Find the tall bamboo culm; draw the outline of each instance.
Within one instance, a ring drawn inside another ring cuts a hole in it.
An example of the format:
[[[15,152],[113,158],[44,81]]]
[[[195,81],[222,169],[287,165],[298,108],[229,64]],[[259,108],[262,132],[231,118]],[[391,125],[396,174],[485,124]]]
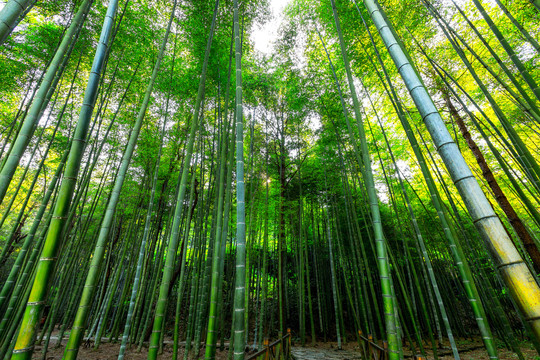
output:
[[[73,42],[85,19],[93,0],[84,0],[81,4],[62,40],[46,72],[23,122],[16,138],[13,142],[10,148],[9,153],[0,172],[0,203],[3,202],[5,195],[23,154],[27,147],[38,123],[44,111],[50,97],[58,81],[58,76],[62,69],[63,63],[67,60],[66,56],[72,48]]]
[[[24,314],[13,353],[12,360],[31,359],[33,352],[38,323],[45,301],[61,244],[65,223],[69,210],[79,170],[88,132],[89,126],[97,96],[99,83],[109,46],[109,42],[113,27],[118,4],[118,0],[110,0],[94,58],[92,68],[85,92],[83,103],[68,159],[66,163],[63,180],[61,184],[52,219],[38,264],[30,295]]]
[[[235,49],[236,93],[236,182],[237,207],[236,212],[237,216],[236,239],[236,266],[234,296],[233,313],[234,349],[234,360],[243,360],[246,343],[245,330],[245,290],[246,282],[245,278],[246,270],[246,235],[245,212],[245,194],[244,177],[243,120],[242,91],[242,70],[241,66],[242,52],[240,34],[238,0],[234,0],[234,27]]]
[[[0,12],[0,46],[6,40],[15,27],[18,21],[21,16],[35,0],[11,0],[6,3],[4,7]]]
[[[389,356],[391,360],[398,360],[401,352],[400,343],[398,339],[397,328],[397,321],[398,317],[395,311],[396,306],[395,301],[396,300],[392,293],[392,283],[389,259],[387,252],[387,245],[384,237],[378,199],[375,186],[371,161],[360,108],[360,104],[357,95],[346,49],[336,8],[335,1],[331,0],[332,8],[344,63],[353,104],[354,112],[357,123],[362,158],[357,154],[359,165],[362,169],[362,174],[364,179],[367,192],[370,210],[378,264],[378,268],[381,285],[386,333],[386,337],[388,342]],[[351,137],[354,139],[353,131],[349,130]]]
[[[540,288],[506,232],[499,218],[498,218],[447,129],[430,96],[409,60],[404,50],[394,35],[390,25],[386,20],[380,7],[374,0],[364,0],[367,9],[414,101],[433,140],[436,147],[476,226],[492,255],[504,281],[510,291],[512,297],[523,314],[525,321],[529,322],[536,338],[540,340]]]
[[[193,116],[191,120],[189,136],[185,152],[184,166],[180,175],[179,189],[176,204],[172,226],[172,230],[167,244],[165,265],[159,290],[159,296],[156,308],[152,333],[150,340],[148,359],[156,359],[158,354],[159,346],[167,305],[169,289],[173,274],[180,234],[180,226],[182,221],[183,209],[188,177],[196,132],[199,126],[199,120],[201,105],[205,90],[206,74],[216,21],[219,0],[216,0],[210,32],[208,37],[198,90],[197,96],[194,108]]]

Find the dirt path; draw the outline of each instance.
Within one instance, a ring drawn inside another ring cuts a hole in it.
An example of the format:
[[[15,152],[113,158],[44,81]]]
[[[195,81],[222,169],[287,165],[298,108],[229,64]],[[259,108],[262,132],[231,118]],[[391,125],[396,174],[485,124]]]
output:
[[[318,343],[314,346],[307,345],[304,347],[298,346],[293,346],[291,351],[296,360],[317,360],[321,359],[338,360],[356,360],[361,358],[360,350],[357,343],[349,342],[343,344],[343,350],[338,350],[336,342],[329,342],[327,343]],[[460,340],[458,346],[461,360],[489,360],[487,353],[480,341],[466,341]],[[525,360],[540,360],[540,358],[530,343],[523,342],[520,347]],[[518,356],[514,353],[504,348],[498,348],[499,360],[519,360]],[[448,344],[445,344],[444,349],[438,349],[439,360],[454,360]],[[405,359],[413,359],[413,355],[409,348],[404,348]],[[427,359],[430,360],[434,359],[433,355],[430,349],[426,344]]]

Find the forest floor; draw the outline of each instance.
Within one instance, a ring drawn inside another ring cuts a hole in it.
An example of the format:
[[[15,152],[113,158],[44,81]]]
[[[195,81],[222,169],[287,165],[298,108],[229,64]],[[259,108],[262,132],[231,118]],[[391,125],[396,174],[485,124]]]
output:
[[[361,359],[359,345],[355,342],[349,342],[342,345],[342,350],[338,350],[335,342],[319,342],[314,345],[301,346],[297,343],[293,348],[292,353],[296,360],[317,360],[321,359],[336,360],[354,360]],[[103,342],[98,349],[94,351],[93,342],[87,346],[81,346],[78,355],[79,360],[117,360],[120,344]],[[489,358],[479,338],[475,341],[465,340],[458,340],[458,348],[462,360],[488,360]],[[51,343],[45,360],[58,360],[62,358],[65,342],[65,338],[60,348],[55,348],[56,339],[51,339]],[[147,356],[147,348],[143,347],[141,352],[137,352],[137,347],[127,348],[125,358],[127,360],[145,360]],[[526,360],[540,359],[531,344],[523,343],[521,349]],[[511,360],[518,359],[517,355],[504,348],[499,348],[499,360]],[[454,359],[450,349],[446,343],[442,350],[438,350],[440,360],[449,360]],[[172,359],[172,348],[171,341],[166,341],[163,353],[159,359]],[[42,358],[42,346],[36,346],[32,360],[38,360]],[[221,351],[217,350],[216,360],[227,360],[228,350]],[[413,359],[413,355],[409,348],[404,348],[405,358]],[[433,353],[426,348],[428,359],[433,359]],[[179,350],[179,358],[183,359],[183,346]],[[202,349],[200,358],[204,357]]]
[[[92,341],[89,346],[81,346],[78,353],[77,360],[117,360],[120,347],[120,343],[115,343],[103,342],[96,351],[93,347],[94,343]],[[139,353],[136,345],[131,346],[126,349],[124,360],[147,360],[148,349],[145,345]],[[48,350],[45,360],[60,360],[62,357],[66,340],[62,341],[62,346],[55,348],[56,340],[51,340],[51,344]],[[173,350],[171,342],[166,341],[162,355],[158,356],[158,359],[172,359]],[[42,346],[36,346],[32,360],[42,360]],[[227,360],[228,350],[220,351],[218,347],[216,354],[216,360]],[[183,359],[183,345],[179,349],[178,359]],[[204,357],[204,347],[200,353],[199,359]]]
[[[293,354],[297,360],[317,360],[321,359],[336,360],[354,360],[361,359],[360,346],[355,342],[349,342],[342,345],[342,350],[338,350],[337,342],[319,342],[314,345],[306,344],[305,348],[298,345],[293,347]],[[462,360],[489,360],[489,356],[485,350],[480,338],[473,340],[457,340],[458,351]],[[540,360],[532,344],[523,342],[520,347],[525,360]],[[445,343],[442,348],[437,350],[439,360],[452,360],[453,356],[449,344]],[[518,360],[519,358],[516,354],[503,347],[498,348],[500,360]],[[404,347],[404,355],[405,359],[414,359],[414,355],[419,352],[413,353],[409,347]],[[429,360],[434,359],[430,343],[424,345]]]

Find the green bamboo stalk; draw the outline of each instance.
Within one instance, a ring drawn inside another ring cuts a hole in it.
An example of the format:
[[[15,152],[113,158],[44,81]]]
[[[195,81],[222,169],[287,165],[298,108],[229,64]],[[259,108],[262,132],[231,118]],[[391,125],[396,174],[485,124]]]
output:
[[[27,99],[30,104],[32,102],[45,73],[42,72],[39,78],[35,82],[36,74],[37,70],[34,70],[30,78],[29,83],[32,85],[28,87],[23,98],[20,102],[18,110],[9,126],[9,132],[5,135],[5,139],[0,150],[0,156],[2,159],[0,167],[4,165],[3,164],[5,159],[4,154],[5,149],[8,143],[11,143],[11,135],[15,129],[16,133],[14,135],[15,137],[22,123],[18,124],[19,118],[24,118],[28,110]],[[47,64],[47,67],[52,59],[52,57]],[[2,134],[5,132],[5,128],[2,132]]]
[[[510,58],[513,64],[514,64],[525,81],[529,86],[536,98],[540,101],[540,89],[513,49],[498,28],[491,18],[487,13],[479,0],[472,0],[478,10],[501,45]]]
[[[17,185],[13,192],[11,199],[5,208],[4,214],[0,220],[0,228],[2,228],[7,217],[12,213],[11,209],[17,198],[24,180],[27,180],[27,175],[32,161],[38,149],[46,129],[49,124],[50,117],[49,115],[42,129],[37,137],[36,142],[30,154],[30,160],[24,169]],[[34,179],[33,183],[27,191],[26,189],[26,196],[23,205],[20,206],[19,215],[15,223],[15,227],[16,229],[21,219],[29,199],[32,193],[35,182],[39,176],[41,168],[38,164],[38,169],[34,174]],[[13,241],[12,237],[8,237],[5,245],[0,255],[0,265],[5,262],[7,254],[7,249],[9,249],[12,241]],[[55,127],[54,135],[56,133],[60,120],[60,118]],[[52,141],[48,141],[47,153]],[[56,102],[56,98],[52,107],[54,108]]]
[[[538,43],[522,25],[517,21],[506,7],[502,4],[500,0],[494,0],[501,9],[505,15],[509,18],[512,23],[519,31],[524,37],[533,47],[536,51],[536,52],[540,54],[540,46]]]
[[[462,60],[484,94],[485,95],[511,141],[519,156],[517,157],[526,171],[535,187],[540,190],[540,167],[521,138],[520,137],[515,130],[504,113],[479,77],[469,61],[459,46],[441,23],[442,21],[449,29],[449,25],[438,15],[430,5],[429,10],[433,13],[441,28]]]
[[[0,203],[3,201],[10,183],[22,156],[29,143],[31,138],[47,104],[51,93],[55,91],[58,76],[66,54],[69,54],[72,43],[76,37],[89,10],[93,0],[85,0],[81,4],[77,13],[74,18],[55,54],[46,72],[24,120],[21,126],[21,129],[12,145],[10,149],[9,155],[6,159],[0,172]]]
[[[141,277],[142,267],[144,260],[146,244],[149,234],[151,225],[152,213],[154,206],[155,191],[157,186],[159,173],[161,156],[167,121],[167,110],[166,113],[161,132],[160,146],[158,151],[149,203],[148,204],[147,213],[143,235],[140,246],[135,275],[130,299],[129,306],[123,333],[121,346],[119,353],[118,360],[123,360],[128,340],[137,295],[140,291],[139,287],[141,282]],[[174,9],[171,13],[171,20],[174,15]],[[168,108],[168,101],[166,109]]]
[[[32,244],[40,223],[46,210],[47,206],[62,172],[64,165],[70,151],[65,151],[45,193],[31,227],[15,261],[5,282],[0,293],[0,309],[2,309],[4,303],[15,285],[15,281],[18,275],[18,273],[25,259],[26,255]]]
[[[20,17],[26,10],[35,0],[9,0],[4,6],[4,7],[0,12],[0,44],[1,46],[8,37],[15,27]]]
[[[126,256],[127,246],[129,242],[130,238],[130,232],[134,231],[133,229],[129,229],[127,235],[124,240],[123,248],[121,252],[121,255],[118,259],[114,277],[112,282],[107,286],[110,291],[109,295],[108,295],[103,316],[100,318],[96,332],[94,345],[94,349],[97,350],[100,345],[103,334],[106,328],[108,317],[114,296],[116,290],[117,292],[119,278],[122,272],[122,263]],[[136,219],[130,225],[131,228],[135,227],[136,223]],[[139,218],[136,214],[135,219]]]
[[[349,85],[360,140],[363,169],[363,175],[368,194],[370,208],[378,261],[378,268],[380,277],[385,321],[390,360],[394,360],[398,358],[401,351],[398,342],[396,330],[396,314],[394,314],[394,306],[395,298],[391,296],[390,281],[391,274],[383,232],[377,195],[375,189],[368,146],[360,110],[360,106],[350,68],[347,52],[344,41],[334,0],[331,0],[333,12],[340,44],[341,51]]]
[[[221,242],[225,240],[222,238],[223,228],[223,216],[224,196],[226,184],[225,183],[225,173],[228,157],[226,156],[229,146],[228,104],[230,85],[227,89],[225,100],[225,106],[224,117],[225,125],[223,131],[221,148],[219,173],[216,180],[219,181],[217,197],[218,201],[216,214],[217,220],[215,228],[214,252],[212,258],[212,272],[211,281],[210,304],[208,319],[207,334],[205,356],[205,360],[213,360],[215,357],[217,337],[216,335],[217,325],[217,308],[219,293],[218,294],[219,283],[221,280],[220,266],[222,249]],[[228,86],[230,81],[231,67],[229,67],[229,77]]]
[[[337,281],[336,272],[332,247],[332,235],[331,222],[329,218],[330,216],[326,210],[325,224],[326,226],[328,247],[329,253],[329,257],[331,277],[332,290],[334,310],[335,319],[336,323],[336,327],[337,343],[338,349],[342,349],[342,342],[340,325],[339,316],[339,309],[338,311],[339,304],[337,286]]]
[[[227,174],[226,183],[224,213],[222,236],[222,244],[220,266],[220,274],[222,274],[221,286],[222,288],[225,277],[225,265],[226,243],[227,236],[229,232],[229,221],[232,204],[232,187],[233,183],[232,179],[233,169],[232,165],[234,161],[235,151],[229,151],[228,157],[227,161],[229,165],[227,169]],[[231,149],[236,140],[236,122],[232,119],[231,140]],[[234,323],[232,320],[231,328],[231,335],[229,339],[229,353],[232,358],[232,351],[234,347],[230,345],[234,342],[234,333],[232,330]],[[224,337],[222,333],[221,343],[221,347],[224,348]],[[230,289],[228,298],[231,298],[234,292]],[[224,315],[222,310],[222,325],[224,328],[223,319]],[[234,36],[234,25],[233,27],[233,38]]]
[[[184,164],[179,185],[180,187],[178,194],[170,238],[168,239],[166,261],[165,267],[159,291],[159,297],[156,309],[148,356],[148,360],[155,360],[157,356],[159,341],[164,320],[169,289],[174,269],[174,265],[179,239],[179,228],[183,212],[188,174],[192,155],[195,133],[199,126],[199,118],[200,106],[204,93],[207,67],[216,21],[219,0],[216,1],[213,18],[206,48],[197,97],[192,118],[187,146],[185,151]]]
[[[487,116],[476,103],[472,98],[457,82],[450,74],[443,69],[432,59],[426,54],[422,47],[419,48],[426,57],[436,72],[461,105],[466,112],[478,131],[486,142],[490,150],[497,160],[503,171],[510,181],[519,198],[523,201],[527,209],[537,224],[540,224],[540,215],[531,201],[525,194],[520,184],[519,184],[510,170],[506,160],[502,158],[500,153],[491,141],[489,135],[481,128],[479,120],[467,107],[458,95],[456,91],[446,78],[450,79],[459,90],[464,93],[467,97],[486,119]]]
[[[390,23],[382,16],[382,9],[372,0],[364,0],[369,12],[405,83],[418,108],[438,150],[477,228],[485,242],[487,248],[491,251],[501,275],[520,309],[533,328],[535,337],[540,338],[540,289],[498,219],[469,168],[451,137],[425,88],[405,55],[404,51],[398,43],[389,27]]]
[[[20,323],[20,319],[23,317],[24,311],[24,306],[19,306],[16,310],[14,317],[12,326],[9,329],[6,334],[3,335],[5,340],[3,345],[0,351],[0,357],[4,358],[8,357],[5,355],[11,354],[15,345],[15,341],[12,340],[16,331],[19,330],[20,326],[16,325]],[[27,287],[24,291],[21,298],[22,302],[26,302],[30,295],[31,288]],[[35,267],[34,272],[30,275],[31,277],[35,276]]]
[[[448,30],[457,38],[482,66],[488,71],[491,76],[497,80],[504,89],[508,92],[530,117],[539,122],[540,120],[540,112],[535,103],[531,100],[526,92],[522,92],[521,96],[516,93],[482,58],[457,32],[454,28],[450,26],[447,22],[434,7],[426,3],[428,7],[436,17],[442,21]],[[468,60],[463,60],[469,70],[476,73],[473,69]],[[459,49],[457,42],[451,41],[452,45]],[[502,62],[501,64],[501,68],[506,67]],[[514,78],[512,74],[508,71],[509,75]],[[460,54],[461,50],[457,50],[458,54]],[[488,47],[490,45],[486,43]],[[521,98],[525,98],[525,101]],[[491,46],[490,48],[492,52]],[[519,86],[519,88],[523,89]]]
[[[36,171],[33,181],[29,189],[16,221],[7,239],[7,243],[2,253],[7,249],[9,243],[14,237],[27,204],[38,179],[41,170],[46,160],[57,131],[63,117],[74,87],[74,82],[79,70],[80,61],[82,57],[80,57],[76,67],[66,99],[62,108],[58,116],[58,120],[50,140]],[[33,236],[27,236],[16,261],[22,261],[33,238]],[[9,281],[5,283],[1,293],[0,294],[0,309],[2,309],[3,298],[5,299],[4,287],[9,283]],[[20,265],[14,264],[9,275],[12,273],[16,274]],[[17,189],[8,208],[9,209],[19,189]],[[32,157],[37,149],[38,145],[37,143],[33,152]],[[19,188],[24,178],[24,174],[18,186]],[[30,165],[29,163],[24,173],[25,175]],[[65,161],[65,157],[61,162],[62,166]],[[5,291],[9,292],[9,284]],[[40,140],[43,135],[44,131],[40,134]],[[64,156],[67,157],[67,151]],[[4,218],[0,222],[3,223]],[[7,209],[6,214],[7,216],[8,210]],[[2,257],[0,254],[0,260]]]
[[[454,6],[458,9],[458,11],[478,38],[479,38],[486,49],[487,49],[491,56],[497,63],[514,86],[518,90],[521,99],[522,97],[526,103],[536,114],[540,113],[540,112],[534,101],[530,98],[529,94],[524,90],[523,86],[519,83],[514,75],[510,70],[507,65],[503,62],[486,39],[479,31],[472,21],[468,18],[464,11],[453,1]]]
[[[116,176],[114,187],[110,196],[104,218],[101,224],[100,232],[92,258],[92,260],[77,313],[64,354],[65,359],[75,359],[84,334],[89,313],[89,306],[92,301],[97,283],[100,266],[105,252],[105,244],[108,238],[111,226],[119,199],[121,190],[138,138],[150,99],[155,81],[159,72],[160,65],[164,54],[173,19],[176,6],[175,0],[166,32],[154,66],[152,76],[146,90],[144,98],[129,138],[128,144],[124,152],[120,167]]]
[[[445,236],[449,242],[452,255],[458,267],[461,279],[467,295],[475,315],[476,320],[481,331],[487,349],[492,353],[496,352],[491,336],[489,327],[486,322],[483,308],[479,300],[478,292],[472,278],[471,272],[461,249],[460,243],[452,228],[450,227],[445,213],[441,205],[442,201],[427,167],[425,161],[409,123],[403,114],[403,110],[393,88],[383,63],[380,58],[377,48],[372,40],[380,64],[385,74],[386,79],[390,85],[390,90],[392,94],[391,99],[395,98],[394,103],[400,120],[408,137],[416,156],[430,192],[433,204],[437,211]]]
[[[159,250],[156,254],[157,256],[157,260],[152,268],[152,279],[149,283],[146,292],[151,295],[146,297],[145,302],[141,306],[141,319],[138,329],[134,332],[137,336],[137,342],[138,344],[137,351],[141,351],[147,330],[150,326],[151,316],[152,312],[147,311],[143,315],[143,310],[147,308],[152,308],[154,301],[158,296],[159,276],[157,269],[161,269],[162,264],[163,264],[166,245],[163,239],[170,235],[171,230],[170,223],[171,219],[169,219],[169,225],[166,230],[165,235],[162,240],[162,243]]]
[[[204,276],[201,277],[199,285],[200,287],[198,305],[196,317],[196,328],[194,340],[195,345],[192,352],[198,357],[200,352],[201,340],[203,333],[204,321],[207,311],[208,301],[205,301],[208,297],[210,290],[212,271],[212,260],[214,253],[215,243],[212,239],[212,234],[215,234],[215,229],[217,205],[218,198],[213,196],[217,182],[212,180],[215,173],[214,168],[214,164],[213,158],[215,151],[211,149],[210,167],[208,183],[212,185],[207,189],[206,196],[202,195],[206,201],[205,211],[200,213],[205,220],[204,224],[204,228],[198,229],[203,240],[202,247],[206,249],[207,256],[201,258],[201,266],[204,270]],[[204,185],[206,181],[205,176],[205,168],[201,166],[201,181]],[[205,153],[206,144],[201,136],[201,144],[202,152]],[[214,147],[215,141],[211,140],[212,147]],[[216,132],[214,132],[214,137],[216,136]],[[210,208],[213,203],[213,209]]]
[[[198,185],[197,178],[197,172],[193,170],[190,183],[190,191],[189,198],[192,205],[190,210],[187,216],[184,234],[181,263],[181,269],[177,293],[176,313],[175,322],[173,352],[173,360],[178,358],[179,337],[180,317],[180,313],[184,290],[186,282],[186,259],[188,256],[188,250],[190,230],[189,230],[194,211],[198,201],[198,193],[197,189]],[[198,161],[198,156],[196,156],[195,163]],[[186,344],[186,353],[187,355],[188,348]]]
[[[31,359],[38,321],[48,290],[48,285],[51,280],[58,251],[60,247],[65,218],[68,212],[83,152],[90,120],[97,95],[97,89],[107,50],[117,8],[117,0],[112,0],[107,10],[103,25],[99,43],[95,55],[91,74],[89,78],[84,100],[68,158],[53,217],[36,271],[36,275],[26,308],[13,354],[12,359],[16,360]],[[82,5],[84,9],[87,2]]]
[[[418,318],[418,314],[413,314],[412,309],[414,305],[414,293],[411,286],[410,295],[407,291],[404,284],[403,276],[394,257],[393,262],[397,269],[396,273],[399,285],[403,295],[411,320],[409,321],[414,328],[417,342],[422,354],[426,356],[415,319]],[[401,230],[402,226],[400,216],[398,211],[395,197],[392,190],[391,181],[386,172],[379,149],[376,143],[375,143],[381,166],[388,187],[391,195],[392,205],[397,221],[397,226],[399,237],[405,239],[405,237]],[[403,193],[405,191],[393,153],[380,118],[370,95],[366,94],[377,119],[380,128],[393,165],[396,170]],[[427,312],[424,299],[422,292],[419,292],[422,310],[425,317],[433,351],[433,357],[437,360],[437,348],[433,337],[433,333]],[[407,266],[409,263],[410,257],[408,245],[404,240],[403,246],[407,255]],[[413,268],[413,276],[415,280],[415,284],[419,287],[418,281],[416,273]],[[450,329],[449,334],[449,338],[452,345],[453,339],[452,333]],[[368,121],[368,123],[372,137],[375,138],[371,126]],[[412,219],[416,219],[411,207],[410,211]],[[453,355],[456,359],[457,352],[457,348]],[[389,253],[392,259],[391,248],[389,247]],[[411,296],[413,304],[411,306]]]
[[[234,0],[234,24],[235,49],[236,89],[236,97],[235,95],[236,107],[235,115],[236,121],[236,193],[237,199],[236,218],[236,255],[234,303],[233,321],[234,341],[234,360],[243,360],[246,343],[245,332],[246,332],[244,320],[245,315],[246,257],[246,239],[245,208],[244,165],[243,117],[242,86],[242,50],[240,36],[240,28],[239,19],[238,0]]]
[[[317,30],[318,35],[325,51],[339,96],[342,110],[349,131],[352,135],[352,131],[350,128],[348,117],[348,113],[339,81],[331,58],[324,41],[319,31]],[[339,156],[342,169],[346,169],[343,160],[343,155],[342,151],[341,138],[338,132],[338,129],[334,121],[330,112],[327,108],[324,103],[322,103],[326,110],[335,130]],[[345,180],[341,183],[344,188],[344,192],[348,195],[345,198],[346,205],[345,209],[347,213],[348,218],[351,219],[351,215],[349,209],[351,207],[352,212],[355,213],[354,207],[349,204],[350,189],[346,173],[342,171],[342,176]],[[356,150],[355,153],[358,162],[360,162],[360,157]],[[361,328],[359,323],[357,321],[357,331]],[[360,239],[360,246],[363,247],[362,241]],[[354,221],[358,217],[354,214]],[[357,234],[361,234],[359,230]],[[356,315],[354,320],[357,320]],[[367,327],[363,330],[367,329]]]

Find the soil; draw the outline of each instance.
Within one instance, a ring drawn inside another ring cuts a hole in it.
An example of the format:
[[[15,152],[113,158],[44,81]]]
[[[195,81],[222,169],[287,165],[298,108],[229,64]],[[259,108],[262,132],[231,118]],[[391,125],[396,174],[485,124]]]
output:
[[[321,359],[336,360],[354,360],[361,359],[359,345],[355,342],[349,342],[342,345],[342,350],[338,350],[336,342],[319,342],[314,345],[308,344],[303,347],[297,343],[293,346],[292,355],[298,360],[317,360]],[[104,342],[96,351],[91,343],[81,347],[78,354],[78,360],[117,360],[120,343],[110,343]],[[490,360],[480,341],[458,340],[458,348],[462,360]],[[63,347],[53,348],[57,340],[51,340],[51,345],[44,360],[61,360],[66,340],[62,342]],[[127,348],[125,358],[127,360],[145,360],[147,356],[147,348],[143,347],[141,352],[137,352],[137,347]],[[540,358],[530,343],[523,342],[520,347],[526,360],[540,360]],[[453,359],[449,344],[443,344],[443,348],[438,350],[439,360],[449,360]],[[499,348],[499,360],[518,360],[518,356],[505,348]],[[164,353],[157,358],[162,359],[172,359],[172,348],[171,341],[165,340]],[[225,360],[228,356],[228,348],[222,351],[217,351],[215,360]],[[32,359],[37,360],[41,359],[42,346],[36,346]],[[413,359],[413,354],[410,349],[404,348],[405,359]],[[432,351],[428,351],[429,344],[425,345],[428,359],[433,359]],[[179,350],[179,359],[183,358],[183,346]],[[203,358],[203,350],[198,358]]]
[[[308,344],[303,348],[297,343],[292,352],[296,359],[301,360],[316,360],[320,359],[337,360],[352,360],[361,359],[360,345],[356,342],[348,342],[342,345],[342,350],[339,350],[336,342],[329,342],[325,343],[319,342],[314,345]],[[480,339],[472,340],[456,340],[459,354],[462,360],[489,360],[489,357]],[[519,345],[525,360],[540,360],[540,358],[530,342],[524,342]],[[437,350],[439,360],[454,360],[449,343],[444,343],[442,347]],[[501,342],[499,349],[499,360],[518,360],[519,358],[515,353],[505,348]],[[410,348],[404,346],[404,355],[405,359],[415,359],[414,354],[420,354],[419,351],[413,353]],[[428,360],[434,359],[430,342],[424,345]]]
[[[120,346],[120,343],[109,343],[107,342],[101,343],[98,349],[94,349],[94,342],[81,345],[77,358],[79,360],[117,360]],[[143,347],[139,353],[137,350],[137,345],[132,346],[126,349],[124,360],[147,360],[148,347]],[[45,360],[61,360],[67,340],[62,341],[62,346],[55,348],[56,340],[51,340],[51,344],[49,347]],[[158,359],[172,359],[173,350],[171,342],[166,340],[162,355],[158,356]],[[228,348],[221,352],[218,347],[216,354],[216,360],[227,360]],[[36,346],[33,355],[32,360],[38,360],[42,359],[42,346]],[[183,359],[184,350],[182,345],[179,349],[178,359]],[[199,358],[204,358],[204,347],[200,353]]]

